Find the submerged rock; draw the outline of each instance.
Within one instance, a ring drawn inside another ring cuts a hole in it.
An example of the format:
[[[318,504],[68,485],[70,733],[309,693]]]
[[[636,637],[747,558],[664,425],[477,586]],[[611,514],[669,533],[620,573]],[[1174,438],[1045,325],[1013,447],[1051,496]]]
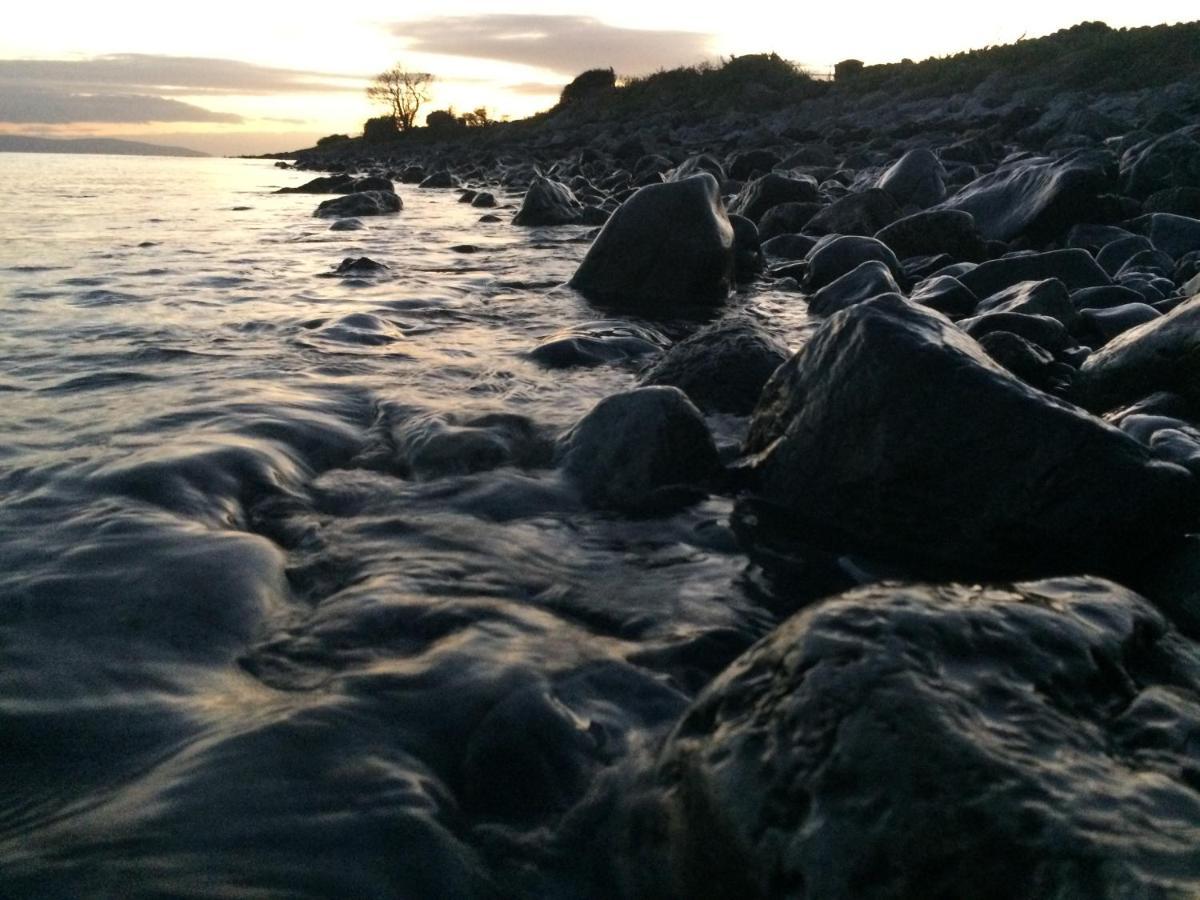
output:
[[[549,465],[553,456],[553,444],[532,421],[520,415],[493,413],[460,420],[450,415],[422,415],[405,421],[394,429],[392,436],[397,452],[396,461],[401,471],[413,479],[424,480],[490,470],[509,465],[527,468]]]
[[[719,196],[717,181],[709,174],[698,174],[679,181],[642,187],[617,210],[599,233],[569,284],[593,300],[637,307],[651,312],[678,305],[711,304],[725,300],[734,280],[734,231]]]
[[[398,212],[403,208],[403,203],[397,194],[385,191],[372,190],[363,192],[354,193],[322,202],[314,213],[314,217],[331,218],[340,218],[379,215]]]
[[[552,334],[539,343],[528,355],[534,361],[549,368],[587,367],[629,361],[659,352],[668,345],[668,340],[654,329],[617,321],[601,321],[581,324]]]
[[[582,419],[560,440],[560,455],[566,477],[578,487],[586,504],[596,507],[618,509],[636,513],[654,513],[698,496],[700,488],[720,467],[714,442],[701,414],[682,391],[673,387],[645,387],[607,397]]]
[[[628,875],[641,895],[846,900],[947,897],[1005,900],[1012,897],[1161,897],[1191,895],[1200,889],[1200,856],[1195,852],[1200,803],[1194,735],[1200,724],[1200,672],[1193,656],[1146,601],[1118,585],[1089,577],[985,588],[954,585],[892,584],[851,591],[792,618],[738,660],[699,696],[662,748],[646,800],[637,809],[640,834]]]
[[[1161,538],[1181,533],[1194,518],[1192,478],[1185,470],[1153,461],[1148,450],[1116,429],[1021,382],[990,359],[976,343],[941,316],[886,294],[831,317],[804,347],[768,383],[753,418],[747,445],[763,497],[795,513],[798,524],[832,535],[863,552],[902,562],[911,571],[982,577],[1077,571],[1117,572],[1145,555]]]
[[[583,207],[569,187],[561,183],[542,177],[537,177],[530,186],[517,213],[513,219],[513,224],[520,226],[551,226],[575,224],[582,220]]]

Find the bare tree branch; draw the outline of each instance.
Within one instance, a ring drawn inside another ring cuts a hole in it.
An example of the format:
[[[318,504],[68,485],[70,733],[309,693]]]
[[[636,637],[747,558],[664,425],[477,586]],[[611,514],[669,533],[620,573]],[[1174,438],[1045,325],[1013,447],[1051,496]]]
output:
[[[368,99],[388,107],[399,129],[405,132],[413,128],[420,106],[431,99],[431,88],[434,78],[433,74],[407,71],[401,64],[397,64],[378,74],[366,91]]]

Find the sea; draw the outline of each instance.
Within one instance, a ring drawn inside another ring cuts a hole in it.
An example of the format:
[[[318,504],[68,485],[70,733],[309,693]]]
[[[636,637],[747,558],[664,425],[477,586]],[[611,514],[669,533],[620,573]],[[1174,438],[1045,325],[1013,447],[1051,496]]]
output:
[[[622,864],[597,836],[628,785],[701,688],[784,616],[776,584],[738,544],[728,497],[713,496],[674,512],[638,518],[586,508],[554,464],[554,441],[605,396],[635,387],[643,359],[548,369],[529,352],[553,334],[648,334],[668,344],[698,326],[696,321],[647,321],[596,308],[565,285],[593,237],[587,227],[517,228],[509,220],[522,192],[498,187],[497,223],[450,192],[398,185],[405,209],[343,232],[312,214],[321,196],[273,193],[313,176],[254,160],[0,154],[0,862],[0,898],[604,897],[603,874]],[[795,348],[807,328],[798,295],[761,285],[729,300]],[[718,416],[708,421],[725,454],[734,453],[746,420]],[[335,275],[341,261],[365,256],[389,267],[374,274]],[[534,449],[508,456],[496,422]]]

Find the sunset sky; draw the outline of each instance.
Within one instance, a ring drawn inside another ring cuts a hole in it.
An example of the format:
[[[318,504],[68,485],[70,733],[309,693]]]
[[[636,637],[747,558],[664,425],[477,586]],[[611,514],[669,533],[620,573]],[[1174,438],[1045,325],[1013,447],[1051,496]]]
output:
[[[0,132],[66,137],[107,136],[176,144],[216,153],[254,153],[293,149],[328,133],[357,133],[364,119],[377,113],[362,92],[371,75],[397,61],[438,76],[431,109],[488,107],[494,114],[521,117],[552,105],[562,85],[586,68],[611,66],[627,76],[737,54],[772,51],[800,63],[822,68],[848,56],[871,62],[915,59],[1043,35],[1085,20],[1103,20],[1114,28],[1198,19],[1195,0],[1058,2],[1018,0],[995,6],[935,2],[787,5],[759,0],[710,6],[672,2],[636,3],[627,0],[494,3],[360,0],[340,5],[270,4],[215,0],[192,4],[115,0],[104,2],[25,3],[5,13],[0,38]]]

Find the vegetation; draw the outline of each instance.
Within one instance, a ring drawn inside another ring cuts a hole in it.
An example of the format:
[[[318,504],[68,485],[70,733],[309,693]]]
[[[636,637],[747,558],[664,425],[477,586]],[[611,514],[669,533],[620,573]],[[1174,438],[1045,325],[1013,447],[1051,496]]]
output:
[[[399,131],[406,132],[414,127],[417,114],[422,104],[428,102],[431,96],[430,89],[435,77],[431,74],[409,71],[399,63],[376,75],[366,92],[367,98],[388,108]]]
[[[384,143],[396,140],[401,135],[395,119],[392,115],[386,115],[369,119],[363,125],[363,142],[368,143]]]
[[[563,106],[585,102],[610,93],[616,90],[616,77],[613,68],[606,69],[596,69],[585,71],[564,87],[560,95],[559,105]]]
[[[320,138],[315,145],[320,148],[326,148],[331,146],[337,144],[351,140],[350,135],[340,134],[333,134]]]

